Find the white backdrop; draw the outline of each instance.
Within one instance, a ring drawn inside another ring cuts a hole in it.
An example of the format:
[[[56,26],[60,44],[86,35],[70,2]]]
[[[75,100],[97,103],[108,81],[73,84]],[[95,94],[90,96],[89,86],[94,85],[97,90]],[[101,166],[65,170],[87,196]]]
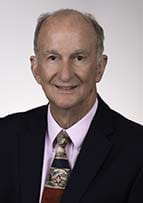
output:
[[[143,123],[143,1],[139,0],[69,0],[20,0],[14,0],[12,1],[7,0],[1,1],[0,8],[1,30],[0,31],[0,83],[0,116],[2,116],[15,112],[23,111],[47,103],[47,100],[41,89],[35,82],[31,73],[29,58],[33,53],[33,35],[37,19],[40,14],[47,11],[52,11],[61,8],[73,8],[94,14],[105,30],[105,53],[109,56],[109,61],[103,78],[98,87],[98,91],[105,101],[113,108],[131,119],[140,123]]]

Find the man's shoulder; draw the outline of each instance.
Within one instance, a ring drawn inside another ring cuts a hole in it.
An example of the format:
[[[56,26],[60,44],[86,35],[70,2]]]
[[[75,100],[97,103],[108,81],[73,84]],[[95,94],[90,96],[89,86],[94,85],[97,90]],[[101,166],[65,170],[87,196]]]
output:
[[[115,140],[121,145],[129,146],[133,146],[136,145],[136,148],[139,144],[143,150],[143,126],[140,124],[129,119],[120,113],[110,108],[100,97],[99,100],[99,111],[98,111],[100,115],[100,119],[108,129],[108,128],[112,129],[113,135],[115,135],[116,136],[111,136],[111,140],[112,138]],[[102,123],[99,125],[103,125]]]
[[[13,151],[13,146],[16,147],[20,136],[30,135],[26,133],[29,132],[30,132],[31,129],[34,129],[39,127],[39,123],[41,124],[42,122],[42,126],[45,126],[46,124],[47,112],[47,105],[45,105],[23,112],[16,113],[3,117],[4,118],[0,118],[0,133],[1,137],[0,148],[4,150],[5,152],[5,146],[6,146]]]
[[[10,126],[14,124],[19,125],[21,123],[25,122],[27,120],[35,118],[41,117],[47,114],[47,111],[48,105],[42,105],[44,106],[40,106],[23,112],[14,113],[1,118],[0,119],[0,127],[4,126],[7,125],[5,126]]]
[[[121,130],[125,130],[134,131],[134,130],[139,132],[143,132],[143,125],[140,124],[132,120],[117,112],[113,110],[112,109],[112,114],[113,122],[117,128]]]
[[[142,133],[143,135],[143,125],[140,124],[128,118],[121,113],[111,108],[99,97],[99,105],[100,109],[99,113],[105,118],[104,121],[105,122],[109,123],[110,120],[112,124],[114,129],[117,131],[122,132],[126,132],[130,133],[131,131],[131,133],[135,132]]]
[[[143,126],[140,124],[127,118],[119,113],[113,110],[112,111],[112,118],[113,126],[117,136],[118,141],[124,142],[124,145],[129,146],[129,145],[133,147],[134,149],[134,147],[139,148],[137,147],[142,148],[143,144]]]

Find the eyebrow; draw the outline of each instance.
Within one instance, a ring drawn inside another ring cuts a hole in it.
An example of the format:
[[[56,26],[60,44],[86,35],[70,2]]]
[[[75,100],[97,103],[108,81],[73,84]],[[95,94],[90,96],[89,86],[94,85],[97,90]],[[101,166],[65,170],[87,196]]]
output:
[[[88,50],[86,49],[79,49],[75,50],[72,54],[73,55],[77,55],[81,54],[89,56],[88,55],[90,54]]]
[[[46,50],[45,54],[52,54],[59,55],[58,51],[53,49],[51,50]]]
[[[82,55],[88,57],[90,54],[88,50],[86,49],[79,49],[75,50],[72,54],[71,52],[71,57],[75,57],[79,55]]]

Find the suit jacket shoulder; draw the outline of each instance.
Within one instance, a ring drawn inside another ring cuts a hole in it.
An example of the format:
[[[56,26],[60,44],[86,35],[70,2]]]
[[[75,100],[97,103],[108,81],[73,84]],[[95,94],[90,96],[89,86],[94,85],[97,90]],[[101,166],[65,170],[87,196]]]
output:
[[[20,121],[24,121],[29,118],[31,118],[35,116],[39,116],[38,117],[46,113],[48,105],[44,105],[33,109],[27,110],[29,111],[15,113],[8,115],[4,117],[0,118],[0,122],[1,126],[6,123],[9,124],[12,122]]]
[[[131,138],[132,136],[136,138],[138,137],[136,136],[140,136],[143,138],[143,126],[140,124],[126,118],[120,114],[116,112],[113,109],[112,112],[112,119],[114,128],[119,132],[121,133],[119,134],[126,134],[127,138]]]
[[[41,169],[42,161],[42,156],[44,144],[44,136],[46,131],[46,127],[47,105],[40,107],[24,112],[12,114],[0,119],[0,160],[1,164],[0,171],[0,202],[8,203],[9,202],[14,203],[25,202],[31,202],[28,192],[25,196],[24,190],[30,191],[30,186],[32,189],[32,186],[36,188],[36,183],[30,179],[32,179],[32,175],[37,178],[39,180],[33,178],[36,182],[40,182]],[[34,167],[38,174],[34,176],[33,167]],[[36,194],[38,195],[38,192],[35,192],[35,195],[31,195],[31,198],[35,198]],[[28,184],[25,183],[25,180],[29,180]],[[30,199],[27,201],[22,196]],[[27,170],[29,170],[29,177],[27,174]],[[37,202],[34,199],[33,202]],[[19,200],[21,198],[24,200]]]

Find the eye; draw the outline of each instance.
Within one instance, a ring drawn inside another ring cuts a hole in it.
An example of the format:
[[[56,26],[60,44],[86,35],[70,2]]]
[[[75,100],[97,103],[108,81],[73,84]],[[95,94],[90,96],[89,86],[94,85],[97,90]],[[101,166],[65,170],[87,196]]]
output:
[[[50,57],[49,55],[47,59],[51,61],[55,61],[57,58],[58,57],[54,55],[50,55]]]
[[[76,56],[76,60],[78,61],[82,61],[84,58],[85,57],[81,55],[77,55],[79,56]]]

